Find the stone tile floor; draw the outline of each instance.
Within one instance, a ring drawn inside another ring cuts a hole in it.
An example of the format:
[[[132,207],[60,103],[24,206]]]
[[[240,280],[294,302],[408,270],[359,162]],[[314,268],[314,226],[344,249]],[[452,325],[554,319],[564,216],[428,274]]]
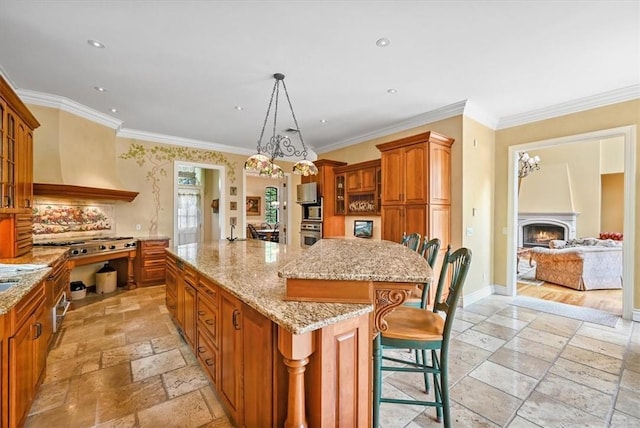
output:
[[[615,329],[509,305],[509,297],[491,296],[457,312],[450,356],[450,375],[453,427],[640,427],[640,324],[621,320]],[[227,427],[231,426],[207,379],[187,345],[181,340],[164,307],[164,285],[119,293],[76,308],[65,319],[62,332],[47,359],[47,375],[30,410],[26,427]],[[433,408],[382,403],[382,427],[405,427],[410,428],[438,426]],[[425,397],[420,375],[408,373],[386,373],[382,394],[397,397]],[[387,351],[403,358],[412,358],[406,350]]]

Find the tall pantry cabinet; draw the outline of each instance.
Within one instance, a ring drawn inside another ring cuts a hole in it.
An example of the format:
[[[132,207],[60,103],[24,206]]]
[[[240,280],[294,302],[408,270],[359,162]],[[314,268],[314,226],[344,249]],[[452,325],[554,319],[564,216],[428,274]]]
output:
[[[381,151],[382,184],[381,203],[382,239],[391,241],[400,242],[402,235],[417,232],[430,239],[437,238],[441,240],[441,252],[445,251],[450,241],[451,195],[451,149],[454,139],[430,131],[375,146]],[[435,287],[431,287],[431,291],[435,294]]]
[[[33,191],[33,130],[39,126],[38,122],[8,84],[0,76],[0,237],[0,258],[14,258],[30,252],[32,248],[32,213]]]

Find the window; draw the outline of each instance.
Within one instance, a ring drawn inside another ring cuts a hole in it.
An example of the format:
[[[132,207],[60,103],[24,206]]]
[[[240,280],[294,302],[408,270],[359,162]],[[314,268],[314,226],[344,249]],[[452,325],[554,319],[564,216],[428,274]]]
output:
[[[278,188],[270,186],[265,188],[265,222],[270,224],[274,224],[280,222],[278,217],[279,213]]]

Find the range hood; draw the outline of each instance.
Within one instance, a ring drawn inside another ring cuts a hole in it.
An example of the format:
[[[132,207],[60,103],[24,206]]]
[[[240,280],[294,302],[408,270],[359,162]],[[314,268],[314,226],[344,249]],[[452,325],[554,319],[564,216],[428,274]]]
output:
[[[45,196],[61,198],[100,200],[121,201],[132,202],[138,194],[138,192],[110,189],[97,188],[72,185],[41,183],[33,183],[33,190],[34,196]]]

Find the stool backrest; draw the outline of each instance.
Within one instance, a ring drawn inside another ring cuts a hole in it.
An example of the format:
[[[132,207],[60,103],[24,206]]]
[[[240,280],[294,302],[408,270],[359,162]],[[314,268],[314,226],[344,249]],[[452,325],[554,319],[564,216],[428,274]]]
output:
[[[421,237],[420,233],[415,232],[417,233],[412,233],[403,237],[401,244],[405,246],[414,251],[417,251],[419,246]]]
[[[254,225],[250,223],[248,223],[247,226],[253,239],[259,239],[259,235]]]
[[[426,238],[420,250],[420,254],[426,259],[430,267],[433,269],[438,255],[438,252],[441,246],[441,241],[437,238],[432,239],[427,242]]]
[[[470,249],[464,247],[457,250],[452,253],[449,245],[444,257],[440,274],[433,307],[433,312],[446,312],[446,317],[443,335],[443,349],[448,346],[448,342],[458,301],[470,266],[472,253]],[[449,288],[449,292],[445,300],[441,301],[445,286]],[[449,268],[451,271],[450,275],[448,275]]]

